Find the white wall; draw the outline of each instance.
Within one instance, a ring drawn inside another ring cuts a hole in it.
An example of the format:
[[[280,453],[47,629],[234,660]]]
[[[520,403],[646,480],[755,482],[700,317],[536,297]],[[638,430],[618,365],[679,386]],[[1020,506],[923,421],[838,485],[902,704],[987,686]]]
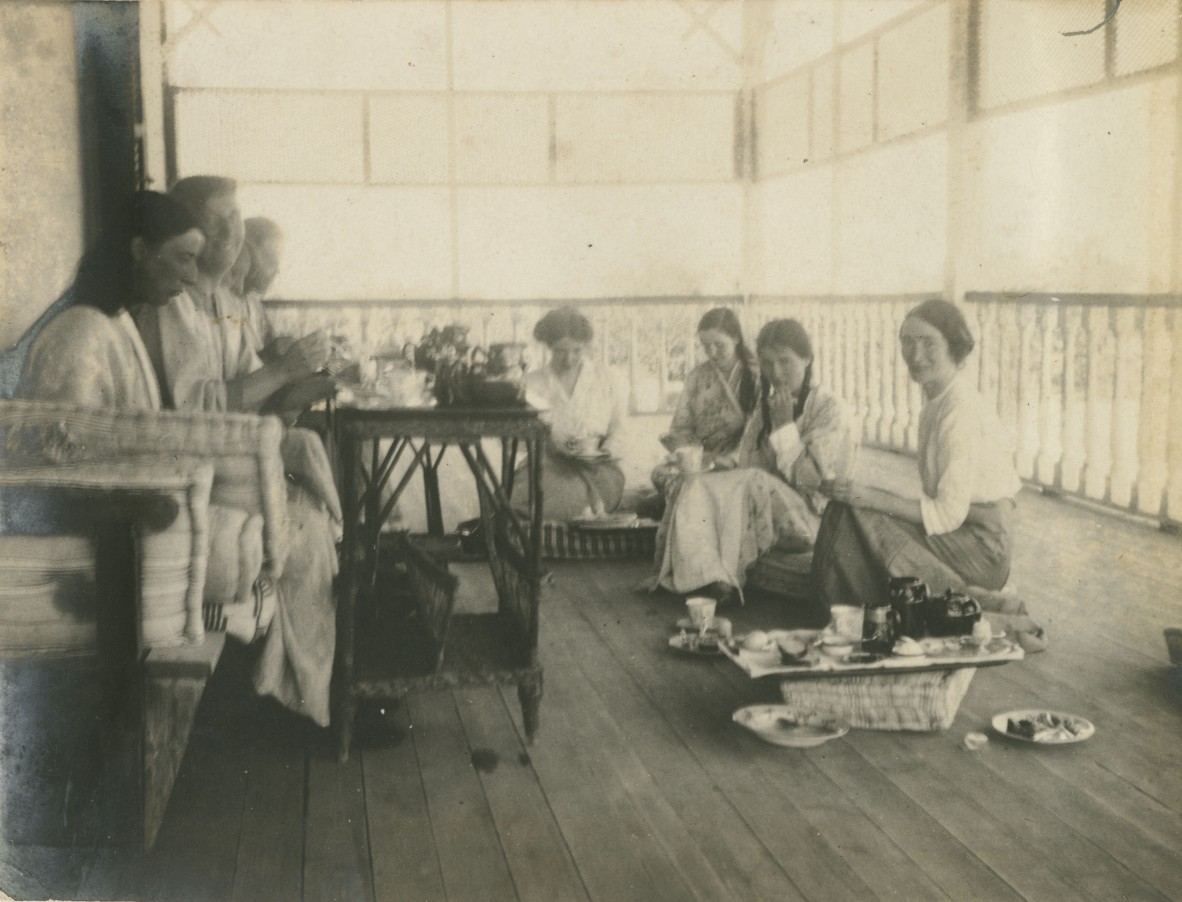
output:
[[[0,3],[0,156],[0,349],[15,343],[28,325],[69,285],[83,246],[83,192],[75,63],[73,14],[69,4]]]
[[[189,3],[169,3],[165,27],[176,43],[166,61],[168,82],[176,89],[177,174],[220,173],[240,179],[245,213],[278,219],[289,237],[287,257],[274,296],[316,300],[566,298],[732,294],[739,289],[742,264],[742,190],[736,165],[742,4],[680,5],[663,0],[509,0],[505,2],[369,2],[358,4],[225,0],[197,22]]]

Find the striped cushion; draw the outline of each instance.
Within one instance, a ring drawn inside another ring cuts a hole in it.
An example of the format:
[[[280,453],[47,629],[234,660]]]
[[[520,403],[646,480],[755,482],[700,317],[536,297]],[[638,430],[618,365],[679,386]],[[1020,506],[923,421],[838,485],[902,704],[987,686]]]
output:
[[[286,559],[287,542],[283,527],[286,507],[286,482],[280,448],[283,427],[277,418],[243,414],[135,411],[22,401],[0,402],[0,433],[3,439],[2,454],[6,462],[63,463],[109,460],[181,461],[208,462],[214,466],[212,501],[263,515],[267,564],[271,577],[277,578]]]
[[[563,522],[548,521],[543,524],[543,558],[551,560],[583,560],[637,558],[653,559],[655,552],[656,526],[626,528],[611,530],[590,530],[574,528]]]
[[[155,532],[143,526],[136,532],[137,548],[141,648],[161,647],[200,641],[204,635],[201,607],[208,555],[208,499],[213,476],[212,466],[181,463],[171,466],[153,466],[124,462],[73,466],[0,470],[0,486],[118,489],[161,492],[177,502],[177,516],[167,528]],[[97,595],[93,543],[88,537],[0,535],[0,655],[14,657],[87,652],[94,648]]]

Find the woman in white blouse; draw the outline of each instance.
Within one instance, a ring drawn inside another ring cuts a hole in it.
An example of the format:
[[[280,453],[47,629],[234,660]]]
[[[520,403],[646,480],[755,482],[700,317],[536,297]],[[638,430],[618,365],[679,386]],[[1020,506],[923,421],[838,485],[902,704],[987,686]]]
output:
[[[551,520],[568,520],[580,517],[602,516],[616,509],[622,499],[625,477],[618,464],[614,441],[624,418],[623,396],[610,373],[584,354],[594,334],[588,319],[573,308],[558,308],[547,313],[535,326],[534,337],[549,348],[549,363],[527,375],[526,385],[529,402],[542,409],[551,431],[547,444],[542,483],[544,518]]]
[[[918,576],[937,594],[950,588],[969,592],[987,608],[1016,610],[1018,601],[1002,594],[1010,572],[1014,498],[1022,486],[1013,466],[1013,450],[995,413],[960,370],[975,344],[962,313],[953,304],[935,298],[912,308],[899,331],[901,352],[912,379],[922,387],[924,402],[919,427],[917,460],[922,492],[916,500],[847,479],[827,481],[821,489],[830,499],[816,543],[812,573],[815,586],[829,604],[868,602],[889,597],[889,577]]]

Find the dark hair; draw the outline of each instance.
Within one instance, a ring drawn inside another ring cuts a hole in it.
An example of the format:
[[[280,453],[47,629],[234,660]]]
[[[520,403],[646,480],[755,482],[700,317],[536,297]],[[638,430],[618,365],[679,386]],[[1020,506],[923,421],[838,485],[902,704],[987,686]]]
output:
[[[740,322],[736,314],[728,308],[713,308],[705,313],[699,321],[697,329],[699,333],[708,330],[719,331],[734,339],[737,344],[737,355],[742,367],[738,396],[741,409],[745,415],[749,415],[754,409],[757,399],[756,376],[757,368],[754,356],[744,341]]]
[[[551,310],[540,319],[533,330],[534,338],[549,347],[565,338],[569,338],[582,343],[589,342],[593,337],[594,331],[590,322],[583,314],[570,306]]]
[[[96,307],[109,315],[114,315],[125,307],[132,294],[134,266],[131,249],[132,238],[141,238],[148,246],[153,247],[199,227],[196,219],[184,206],[166,195],[150,191],[140,191],[131,196],[113,222],[107,223],[99,240],[80,262],[74,286],[75,302]]]
[[[168,192],[171,197],[182,204],[195,214],[199,213],[202,207],[211,199],[237,193],[237,182],[229,177],[206,175],[199,175],[179,179]]]
[[[793,420],[800,418],[811,389],[814,359],[812,344],[808,333],[798,321],[793,319],[782,319],[768,322],[761,329],[757,337],[757,352],[773,348],[788,349],[801,358],[809,361],[804,374],[804,380],[793,410]],[[763,421],[758,440],[765,441],[771,430],[771,420],[769,398],[772,385],[769,376],[761,374],[760,403]]]
[[[958,365],[964,361],[975,347],[975,342],[963,313],[956,305],[942,299],[935,298],[924,301],[909,311],[905,319],[916,318],[938,330],[945,339],[948,345],[950,357]]]

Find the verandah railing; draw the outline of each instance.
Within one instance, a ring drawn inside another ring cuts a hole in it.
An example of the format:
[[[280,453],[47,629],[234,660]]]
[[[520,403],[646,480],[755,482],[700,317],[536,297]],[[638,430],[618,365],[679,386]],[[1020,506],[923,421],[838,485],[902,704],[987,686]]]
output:
[[[978,350],[968,359],[969,372],[1014,435],[1018,472],[1031,483],[1176,524],[1182,517],[1182,304],[1174,296],[1008,295],[969,293],[965,308],[978,339]],[[697,355],[695,324],[712,305],[737,309],[751,341],[764,321],[781,316],[799,317],[814,338],[819,378],[849,403],[868,445],[907,451],[915,449],[921,398],[898,353],[897,331],[907,310],[926,295],[871,297],[756,297],[744,303],[738,297],[618,299],[576,302],[597,328],[593,354],[627,375],[633,414],[669,412]],[[533,302],[424,302],[287,302],[271,306],[280,331],[294,333],[320,326],[347,338],[361,358],[417,340],[431,327],[456,322],[470,326],[473,342],[521,341],[532,344],[532,326],[550,305]],[[543,349],[532,347],[533,360],[541,361]]]

